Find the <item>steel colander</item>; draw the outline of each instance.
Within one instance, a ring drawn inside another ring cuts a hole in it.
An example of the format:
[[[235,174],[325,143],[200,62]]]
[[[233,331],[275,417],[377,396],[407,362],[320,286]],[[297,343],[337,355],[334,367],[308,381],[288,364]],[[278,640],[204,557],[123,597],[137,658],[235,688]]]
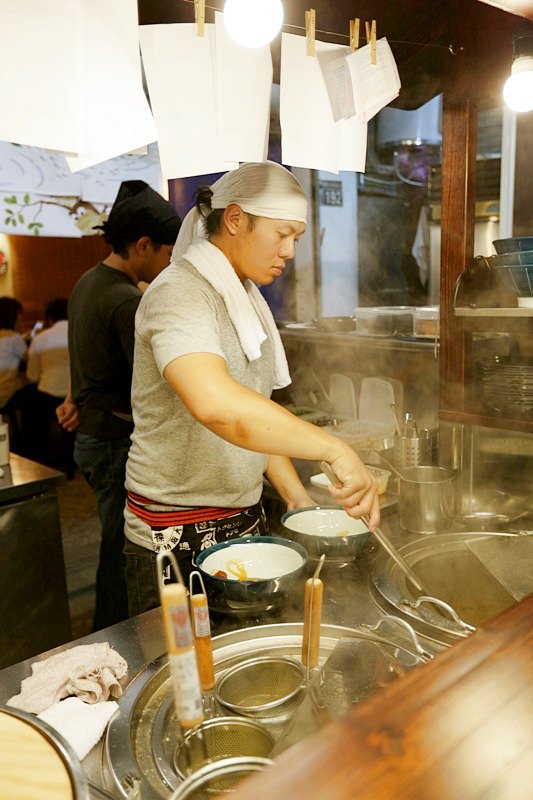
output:
[[[215,690],[216,699],[221,705],[236,713],[246,716],[271,717],[286,713],[298,704],[305,682],[305,667],[290,657],[279,657],[260,657],[248,660],[229,669],[220,677]]]
[[[170,800],[210,800],[215,796],[232,793],[238,783],[250,774],[260,771],[274,763],[270,759],[254,757],[242,757],[225,759],[203,767],[186,779],[171,796]]]
[[[176,749],[174,756],[174,767],[177,773],[182,779],[198,770],[207,764],[224,759],[235,757],[254,757],[267,758],[272,751],[275,740],[268,730],[259,722],[245,718],[235,717],[218,717],[205,721],[191,729],[186,733]]]

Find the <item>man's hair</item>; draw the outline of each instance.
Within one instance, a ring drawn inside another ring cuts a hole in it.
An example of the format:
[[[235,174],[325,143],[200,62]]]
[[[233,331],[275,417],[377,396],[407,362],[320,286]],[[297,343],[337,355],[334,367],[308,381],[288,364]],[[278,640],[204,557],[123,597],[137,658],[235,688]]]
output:
[[[209,186],[202,186],[197,191],[195,196],[197,209],[203,219],[204,230],[208,240],[212,236],[220,233],[223,214],[225,209],[211,209],[211,198],[213,193]],[[255,226],[258,216],[243,211],[246,215],[248,219],[248,230],[251,231]]]
[[[129,254],[129,248],[142,238],[144,235],[131,238],[131,236],[125,236],[115,240],[112,246],[113,253],[120,255],[123,259],[127,259]],[[156,242],[149,237],[151,241],[154,251],[158,251],[162,248],[162,243]]]
[[[127,258],[130,246],[146,236],[154,243],[173,245],[177,238],[181,224],[181,219],[171,204],[145,182],[140,180],[131,180],[122,183],[107,220],[102,224],[94,227],[103,231],[104,240],[112,246],[113,252]]]
[[[22,312],[23,308],[21,303],[13,297],[4,296],[0,298],[0,329],[15,330],[18,315]]]
[[[55,298],[47,303],[45,307],[45,319],[54,323],[63,320],[67,320],[68,316],[67,312],[68,302],[66,298]]]

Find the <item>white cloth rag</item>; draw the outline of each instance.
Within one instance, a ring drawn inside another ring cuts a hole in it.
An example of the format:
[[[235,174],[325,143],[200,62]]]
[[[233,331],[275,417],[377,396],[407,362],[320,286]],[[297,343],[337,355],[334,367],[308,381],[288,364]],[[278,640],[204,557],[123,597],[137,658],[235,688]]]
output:
[[[255,284],[249,280],[242,283],[228,260],[221,250],[206,239],[197,239],[191,244],[183,255],[210,284],[222,298],[235,329],[244,352],[249,361],[254,361],[261,356],[261,345],[268,336],[273,346],[275,371],[274,388],[279,389],[289,385],[291,380],[284,348],[270,308]]]
[[[117,702],[109,701],[92,704],[85,703],[77,697],[69,697],[54,704],[44,712],[38,714],[38,718],[46,722],[58,732],[74,750],[81,761],[98,742],[101,738],[110,719],[119,707]]]
[[[105,702],[110,698],[117,699],[122,695],[122,687],[119,682],[127,673],[128,665],[119,653],[110,647],[108,642],[80,645],[32,664],[32,674],[21,682],[21,693],[9,699],[7,704],[31,713],[39,714],[64,698],[74,695],[89,704]]]

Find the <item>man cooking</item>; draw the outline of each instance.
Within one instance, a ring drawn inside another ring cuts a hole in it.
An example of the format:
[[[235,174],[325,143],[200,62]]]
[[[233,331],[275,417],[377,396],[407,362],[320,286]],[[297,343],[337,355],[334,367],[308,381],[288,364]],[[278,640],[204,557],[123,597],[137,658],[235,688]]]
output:
[[[291,383],[282,343],[271,313],[256,285],[268,285],[282,274],[306,225],[307,203],[302,187],[292,173],[274,162],[244,164],[199,192],[196,207],[186,216],[173,252],[171,266],[153,281],[141,300],[137,314],[132,403],[135,426],[126,469],[125,552],[130,615],[137,614],[159,604],[155,554],[172,550],[186,581],[194,554],[223,539],[266,532],[261,503],[264,474],[290,509],[313,504],[289,458],[328,462],[343,486],[330,491],[351,516],[369,515],[372,529],[379,523],[377,484],[355,452],[344,441],[302,420],[269,399],[272,391]]]

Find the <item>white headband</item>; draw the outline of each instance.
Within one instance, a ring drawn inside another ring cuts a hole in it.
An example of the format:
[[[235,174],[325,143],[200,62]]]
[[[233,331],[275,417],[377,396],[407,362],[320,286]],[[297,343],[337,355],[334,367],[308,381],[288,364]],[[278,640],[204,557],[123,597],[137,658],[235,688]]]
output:
[[[275,162],[266,161],[261,163],[245,163],[235,170],[225,174],[210,187],[213,193],[211,200],[211,209],[223,209],[234,203],[240,206],[245,212],[258,216],[295,221],[305,223],[307,218],[307,200],[301,184],[290,171]],[[172,253],[172,261],[176,263],[194,239],[205,238],[203,219],[194,206],[186,216],[181,226],[177,240]]]

